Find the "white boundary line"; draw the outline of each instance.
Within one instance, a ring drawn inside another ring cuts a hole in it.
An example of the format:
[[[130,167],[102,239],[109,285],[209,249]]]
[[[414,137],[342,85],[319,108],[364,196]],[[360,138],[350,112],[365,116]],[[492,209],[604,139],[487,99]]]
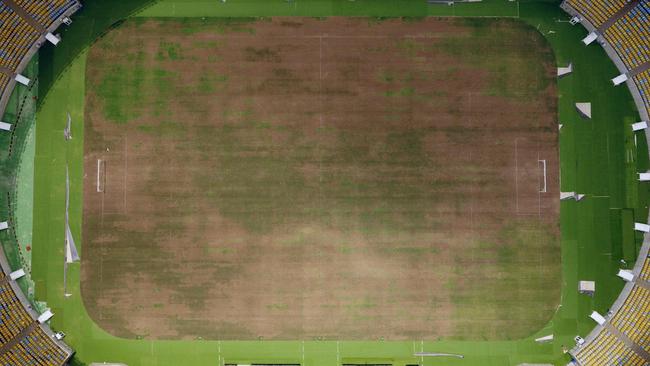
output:
[[[336,344],[337,360],[337,366],[340,365],[340,341],[337,341]],[[304,366],[303,364],[302,366]]]
[[[220,366],[222,365],[221,360],[222,360],[221,355],[221,340],[217,341],[218,351],[218,366]]]

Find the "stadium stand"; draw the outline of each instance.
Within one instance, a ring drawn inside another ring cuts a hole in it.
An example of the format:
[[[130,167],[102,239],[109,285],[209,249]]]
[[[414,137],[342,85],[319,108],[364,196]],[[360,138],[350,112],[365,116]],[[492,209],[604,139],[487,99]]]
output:
[[[636,353],[634,349],[625,344],[621,339],[617,337],[607,330],[602,330],[602,332],[591,342],[586,346],[582,348],[574,354],[575,361],[580,365],[588,366],[595,365],[647,365],[643,357]]]
[[[634,286],[621,308],[611,320],[611,324],[629,338],[633,342],[646,349],[650,346],[650,337],[649,339],[650,323],[649,319],[650,313],[650,291],[642,287]]]
[[[650,110],[650,69],[642,72],[635,76],[633,79],[639,90],[639,93],[641,96],[646,109]]]
[[[616,51],[630,70],[650,61],[650,25],[650,0],[642,0],[621,18],[605,31],[605,38]]]
[[[17,292],[19,287],[13,283],[8,275],[9,267],[3,252],[0,250],[0,311],[0,366],[40,365],[47,366],[63,366],[72,355],[73,351],[63,343],[55,339],[51,330],[44,324],[39,324],[36,319],[36,313],[32,311],[26,299],[22,294]]]
[[[579,365],[622,365],[637,366],[645,365],[644,359],[637,354],[609,331],[604,329],[597,338],[582,348],[573,356]]]
[[[59,348],[52,340],[40,327],[36,326],[29,330],[28,333],[17,342],[4,353],[0,355],[0,365],[6,366],[11,365],[31,365],[56,366],[64,364],[68,358],[68,354]]]
[[[0,287],[0,341],[4,343],[8,342],[16,336],[33,321],[20,303],[20,302],[8,283],[6,283]]]
[[[10,77],[5,74],[0,73],[0,91],[5,90],[10,81]]]
[[[4,3],[0,3],[0,67],[10,70],[15,71],[25,55],[32,46],[39,40],[39,33],[31,27],[26,21]]]
[[[639,278],[645,281],[646,281],[650,280],[650,258],[646,258],[643,265],[641,270],[639,274]]]
[[[31,308],[26,299],[17,292],[18,286],[12,286],[11,280],[7,274],[9,265],[0,249],[0,266],[2,270],[0,274],[0,365],[5,366],[37,365],[41,366],[63,366],[72,355],[72,350],[54,338],[51,330],[46,325],[38,323],[35,319],[35,313],[29,311]]]
[[[567,3],[573,8],[581,14],[596,27],[599,27],[624,7],[627,2],[626,0],[568,0]]]
[[[45,28],[49,28],[54,23],[62,17],[67,12],[78,5],[78,1],[60,0],[42,0],[38,1],[30,0],[15,0],[16,4],[25,10],[28,14]]]

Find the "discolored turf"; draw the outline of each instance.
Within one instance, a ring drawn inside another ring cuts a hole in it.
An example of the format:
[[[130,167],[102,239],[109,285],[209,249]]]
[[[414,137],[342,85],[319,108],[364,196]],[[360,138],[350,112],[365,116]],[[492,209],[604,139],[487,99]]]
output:
[[[89,314],[105,329],[118,336],[146,335],[157,338],[268,339],[307,339],[313,337],[351,339],[522,338],[548,322],[560,300],[558,152],[554,58],[549,44],[532,28],[515,20],[472,19],[378,20],[334,17],[323,20],[310,18],[129,20],[94,44],[88,55],[85,130],[82,294]]]

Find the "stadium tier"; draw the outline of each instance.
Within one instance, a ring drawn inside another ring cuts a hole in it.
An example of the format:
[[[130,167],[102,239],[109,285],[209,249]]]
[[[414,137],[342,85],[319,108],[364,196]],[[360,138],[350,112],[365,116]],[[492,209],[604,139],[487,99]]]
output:
[[[581,365],[595,365],[593,366],[617,365],[640,366],[645,364],[644,359],[637,354],[622,341],[607,330],[603,329],[599,336],[591,342],[580,349],[574,356],[577,362]]]
[[[640,94],[647,110],[650,110],[650,70],[647,70],[640,73],[633,78],[639,90],[639,94]]]
[[[30,26],[26,20],[22,18],[14,11],[4,3],[0,3],[0,22],[1,26],[0,37],[0,66],[15,73],[19,64],[26,55],[29,50],[38,40],[40,36],[38,32]]]
[[[9,83],[10,82],[10,78],[8,75],[0,73],[0,96],[3,90],[4,91]]]
[[[4,353],[0,355],[0,366],[21,365],[58,366],[64,364],[67,360],[69,356],[65,351],[61,350],[40,327],[36,326],[28,330],[27,334],[18,341]]]
[[[68,12],[79,4],[77,1],[64,0],[47,0],[43,1],[23,0],[16,0],[16,3],[45,28],[48,28]]]
[[[624,7],[627,2],[626,0],[568,0],[568,4],[581,14],[596,27],[599,27],[620,10]]]
[[[38,365],[47,366],[61,366],[68,360],[72,353],[67,347],[59,345],[53,338],[50,330],[46,331],[30,314],[26,309],[25,299],[21,299],[11,286],[9,277],[2,273],[0,279],[0,366]],[[7,261],[1,258],[2,267],[7,267]],[[2,252],[0,256],[5,256]]]
[[[650,61],[650,0],[642,0],[627,13],[605,31],[605,38],[614,48],[629,69],[633,69],[649,61]]]
[[[8,342],[16,336],[33,321],[25,310],[14,292],[8,283],[6,283],[0,287],[0,308],[2,311],[0,314],[0,340],[3,344]]]
[[[648,332],[650,329],[650,321],[647,320],[650,313],[650,290],[635,285],[622,307],[612,319],[611,323],[615,327],[631,340],[646,350],[650,344],[650,339],[648,339]]]
[[[650,258],[646,258],[646,259],[640,272],[639,277],[641,279],[646,281],[650,280]]]

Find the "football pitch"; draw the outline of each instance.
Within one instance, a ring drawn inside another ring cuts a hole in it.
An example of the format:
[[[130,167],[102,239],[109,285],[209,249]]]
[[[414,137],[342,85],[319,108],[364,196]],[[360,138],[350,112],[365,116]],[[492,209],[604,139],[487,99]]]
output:
[[[474,19],[370,20],[366,18],[331,18],[322,20],[298,17],[257,20],[139,20],[126,22],[91,47],[86,66],[85,138],[82,291],[88,313],[105,329],[123,338],[141,335],[164,338],[253,339],[435,339],[442,336],[463,339],[514,339],[527,336],[546,324],[559,304],[560,291],[558,172],[555,72],[551,48],[533,28],[516,20]]]
[[[566,18],[554,3],[485,2],[476,6],[442,8],[398,7],[379,1],[359,15],[365,1],[334,6],[303,2],[254,6],[254,2],[235,4],[223,11],[205,2],[160,2],[122,24],[67,62],[51,54],[53,70],[41,69],[47,88],[37,116],[32,271],[37,299],[46,301],[56,314],[52,328],[64,330],[80,361],[124,362],[130,365],[216,365],[252,362],[326,365],[346,363],[513,365],[523,362],[567,363],[561,349],[592,326],[586,316],[593,308],[604,313],[622,286],[613,276],[623,256],[623,216],[646,217],[646,192],[636,185],[635,172],[647,168],[646,144],[628,130],[637,117],[627,89],[613,89],[605,76],[617,72],[600,49],[578,47],[583,30],[555,20]],[[79,239],[82,264],[69,267],[66,298],[63,289],[63,201],[66,164],[71,168],[71,229]],[[581,120],[571,104],[588,97],[597,108],[593,121]],[[602,290],[592,299],[577,296],[578,279],[595,279]],[[569,79],[553,80],[554,66],[573,62],[576,72]],[[586,192],[586,201],[558,203],[559,190]],[[463,353],[464,359],[414,357],[415,352]],[[429,15],[508,16],[519,19],[419,18]],[[67,112],[73,117],[73,139],[67,143],[61,138]],[[309,16],[314,18],[217,19],[221,16]],[[410,19],[343,18],[339,15],[418,16]],[[557,341],[540,346],[532,338],[554,333]]]

